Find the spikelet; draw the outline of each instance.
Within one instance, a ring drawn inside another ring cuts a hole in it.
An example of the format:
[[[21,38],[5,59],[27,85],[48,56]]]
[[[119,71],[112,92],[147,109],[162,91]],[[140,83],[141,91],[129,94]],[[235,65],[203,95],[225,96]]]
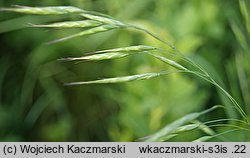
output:
[[[49,24],[35,25],[37,24],[31,24],[32,27],[47,27],[52,28],[50,27],[57,28],[80,28],[93,27],[98,26],[102,24],[103,23],[92,20],[84,20],[82,21],[70,21],[60,22]]]
[[[77,37],[82,36],[89,35],[101,32],[104,32],[110,30],[119,28],[119,26],[111,25],[103,25],[101,26],[96,27],[86,30],[85,30],[81,32],[68,36],[67,36],[63,38],[58,39],[47,43],[47,44],[51,44],[60,42],[71,39]]]
[[[142,45],[138,45],[136,46],[132,46],[117,48],[112,49],[104,50],[93,52],[87,53],[90,54],[97,54],[101,53],[114,52],[138,52],[151,51],[158,50],[158,48],[152,46]]]
[[[107,24],[112,24],[122,26],[126,26],[125,24],[119,21],[115,20],[114,19],[101,16],[94,15],[86,13],[82,13],[84,14],[79,14],[82,16],[86,18],[101,22]]]
[[[97,61],[106,60],[120,58],[125,57],[129,55],[129,53],[113,52],[111,53],[97,54],[84,56],[82,57],[77,57],[71,58],[71,57],[59,59],[57,60],[66,61],[80,61],[78,60],[87,61]]]
[[[201,116],[214,110],[218,108],[220,108],[224,106],[217,105],[213,106],[213,107],[200,112],[197,112],[189,114],[167,125],[163,128],[154,134],[149,137],[146,141],[152,142],[153,141],[160,141],[162,137],[166,137],[167,136],[173,132],[181,126],[184,125],[184,124],[196,119]]]
[[[147,53],[150,54],[152,56],[153,56],[158,59],[171,66],[176,68],[180,70],[187,71],[188,69],[174,61],[166,58],[162,56],[156,55],[151,53]]]
[[[21,6],[15,5],[15,7],[13,8],[1,8],[0,11],[9,11],[22,13],[29,14],[46,15],[57,15],[62,14],[77,13],[86,12],[83,10],[75,7],[67,6],[60,6],[52,7],[54,6],[46,7],[35,7]]]
[[[93,84],[98,84],[111,83],[115,83],[126,82],[140,80],[145,80],[153,78],[170,73],[171,72],[160,72],[158,73],[148,73],[135,75],[119,77],[109,78],[97,80],[91,81],[77,82],[65,83],[65,85],[76,85]]]

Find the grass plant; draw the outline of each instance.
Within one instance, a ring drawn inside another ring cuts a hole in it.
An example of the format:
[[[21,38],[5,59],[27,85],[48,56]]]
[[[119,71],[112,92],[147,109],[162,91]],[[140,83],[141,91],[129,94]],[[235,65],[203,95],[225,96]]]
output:
[[[140,74],[134,74],[126,76],[119,76],[111,78],[105,78],[96,80],[84,81],[75,81],[64,84],[68,86],[92,84],[99,84],[116,83],[134,81],[151,79],[157,77],[174,73],[185,73],[193,75],[210,83],[223,93],[231,102],[233,104],[233,108],[237,110],[239,118],[233,118],[217,119],[205,122],[198,121],[199,117],[207,114],[212,111],[225,106],[217,105],[200,112],[191,113],[186,115],[181,118],[176,120],[159,130],[155,133],[143,138],[137,139],[140,141],[166,141],[187,131],[198,130],[205,132],[205,135],[193,141],[208,141],[219,136],[223,140],[223,135],[237,130],[246,132],[246,134],[249,134],[249,114],[223,86],[216,81],[208,71],[185,55],[184,55],[170,42],[162,39],[153,33],[145,29],[138,26],[125,23],[110,16],[97,12],[89,11],[74,7],[57,6],[53,7],[37,7],[16,6],[9,8],[1,8],[1,11],[16,12],[30,15],[77,15],[81,19],[76,21],[63,21],[44,24],[32,24],[32,20],[28,27],[45,28],[54,28],[61,29],[78,28],[83,30],[74,34],[50,41],[46,44],[52,44],[61,42],[65,42],[73,38],[96,34],[109,31],[116,29],[133,29],[144,33],[163,43],[168,46],[168,50],[165,49],[147,45],[139,45],[115,48],[90,52],[86,52],[85,55],[76,57],[63,57],[57,60],[67,62],[91,62],[121,58],[129,56],[135,56],[139,54],[147,55],[160,61],[166,64],[167,67],[171,67],[176,70],[170,71],[167,69],[160,72],[151,72]],[[242,47],[242,52],[247,50],[247,53],[243,55],[249,57],[250,48],[247,39],[249,36],[245,36],[234,22],[232,22],[232,28],[236,36]],[[246,30],[250,35],[249,26],[250,26],[249,19],[250,12],[246,1],[240,0],[240,5],[242,13],[245,19],[246,26]],[[247,91],[249,95],[249,89],[248,83],[245,78],[246,74],[242,68],[236,65],[242,91]],[[214,131],[212,128],[216,126],[225,127],[225,130],[221,132]],[[173,54],[183,61],[177,60],[168,56],[169,53]],[[244,95],[245,102],[249,101],[249,97],[248,95]],[[236,63],[238,58],[242,58],[241,55],[236,55]],[[224,121],[230,121],[234,123],[219,123]]]

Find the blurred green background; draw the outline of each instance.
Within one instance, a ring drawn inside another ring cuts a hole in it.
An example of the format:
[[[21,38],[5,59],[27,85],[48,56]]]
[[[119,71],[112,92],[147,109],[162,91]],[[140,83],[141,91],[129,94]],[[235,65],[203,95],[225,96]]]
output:
[[[163,48],[167,47],[151,37],[132,30],[116,30],[89,36],[76,38],[65,42],[46,46],[45,42],[67,35],[79,30],[58,30],[34,28],[26,28],[28,22],[38,24],[67,19],[61,16],[35,16],[13,13],[1,12],[0,17],[0,99],[0,141],[134,141],[142,137],[149,135],[182,116],[195,111],[201,111],[217,104],[222,104],[228,107],[226,111],[218,110],[205,116],[200,120],[212,120],[218,118],[237,118],[238,115],[227,98],[212,85],[190,75],[184,74],[174,74],[150,80],[116,84],[73,86],[62,86],[66,82],[92,80],[107,77],[121,76],[149,72],[155,72],[170,68],[155,59],[142,55],[138,55],[115,60],[91,63],[81,63],[77,64],[60,62],[55,59],[71,56],[80,56],[86,52],[140,44],[156,46]],[[83,9],[96,11],[110,15],[120,20],[141,26],[158,35],[163,39],[173,42],[180,51],[204,67],[225,89],[229,91],[249,114],[250,110],[249,90],[248,85],[250,80],[249,51],[249,25],[242,15],[238,0],[191,0],[187,1],[183,0],[105,0],[45,0],[41,1],[27,0],[1,0],[0,7],[8,7],[13,4],[32,6],[47,6],[66,5],[75,6]],[[196,130],[176,137],[171,141],[191,141],[205,134]],[[236,137],[229,140],[246,141],[242,133],[235,133]]]

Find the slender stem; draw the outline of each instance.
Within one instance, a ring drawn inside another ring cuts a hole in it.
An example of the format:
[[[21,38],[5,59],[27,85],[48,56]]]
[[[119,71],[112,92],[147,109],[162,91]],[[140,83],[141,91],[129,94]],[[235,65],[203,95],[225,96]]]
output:
[[[207,78],[203,75],[199,73],[191,71],[186,71],[189,73],[191,73],[209,82],[214,85],[222,91],[230,100],[234,105],[234,106],[245,120],[246,120],[246,121],[249,125],[250,123],[248,119],[248,116],[247,115],[241,107],[233,97],[225,90],[215,81],[209,76],[209,78]]]
[[[246,122],[238,119],[216,119],[218,120],[213,120],[204,122],[204,124],[208,124],[217,122],[228,121],[233,121],[243,123],[247,125],[248,125]]]
[[[175,46],[170,43],[163,40],[156,35],[152,33],[145,29],[132,25],[128,24],[124,24],[123,28],[124,27],[127,27],[136,29],[137,30],[144,32],[149,35],[153,37],[159,41],[160,41],[171,48],[176,52],[182,56],[185,60],[186,61],[200,70],[203,74],[196,72],[187,70],[186,72],[194,74],[199,77],[200,77],[205,80],[216,86],[218,88],[227,96],[234,105],[235,107],[241,115],[246,121],[249,125],[250,123],[247,115],[235,99],[225,90],[207,73],[202,67],[195,63],[190,59],[182,54]]]

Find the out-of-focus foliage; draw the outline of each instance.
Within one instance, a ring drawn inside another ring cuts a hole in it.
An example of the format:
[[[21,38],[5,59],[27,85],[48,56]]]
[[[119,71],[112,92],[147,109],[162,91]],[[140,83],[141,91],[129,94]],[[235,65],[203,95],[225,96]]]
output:
[[[149,36],[132,30],[119,30],[102,33],[91,36],[72,39],[64,42],[45,46],[46,42],[72,34],[79,31],[79,29],[60,30],[31,28],[25,28],[27,23],[42,24],[64,20],[70,20],[80,18],[73,16],[33,16],[13,13],[1,12],[0,19],[1,46],[0,67],[0,141],[133,141],[149,135],[158,131],[166,125],[194,111],[202,111],[216,104],[221,104],[226,106],[225,110],[217,110],[202,116],[200,120],[213,120],[223,118],[238,118],[239,115],[227,97],[210,84],[188,74],[172,74],[151,80],[114,84],[74,86],[62,86],[66,82],[91,80],[115,76],[121,76],[172,69],[156,59],[140,54],[110,61],[101,61],[93,63],[67,63],[55,60],[69,56],[76,57],[95,50],[100,50],[133,45],[150,45],[166,49],[166,46]],[[225,89],[229,91],[249,114],[249,80],[249,50],[249,15],[249,1],[225,0],[221,1],[213,0],[206,1],[192,0],[188,1],[178,0],[137,0],[133,1],[117,0],[103,1],[99,0],[53,1],[11,1],[0,2],[0,7],[8,7],[13,4],[32,6],[42,6],[67,5],[108,14],[120,20],[143,27],[158,35],[163,39],[173,42],[180,51],[204,67]],[[201,130],[191,130],[171,137],[170,141],[191,141],[208,134],[225,131],[230,122],[222,120],[223,125],[213,128],[212,132],[210,128],[206,126]],[[250,141],[249,132],[235,131],[215,139],[227,141]],[[183,62],[177,58],[176,61]]]

